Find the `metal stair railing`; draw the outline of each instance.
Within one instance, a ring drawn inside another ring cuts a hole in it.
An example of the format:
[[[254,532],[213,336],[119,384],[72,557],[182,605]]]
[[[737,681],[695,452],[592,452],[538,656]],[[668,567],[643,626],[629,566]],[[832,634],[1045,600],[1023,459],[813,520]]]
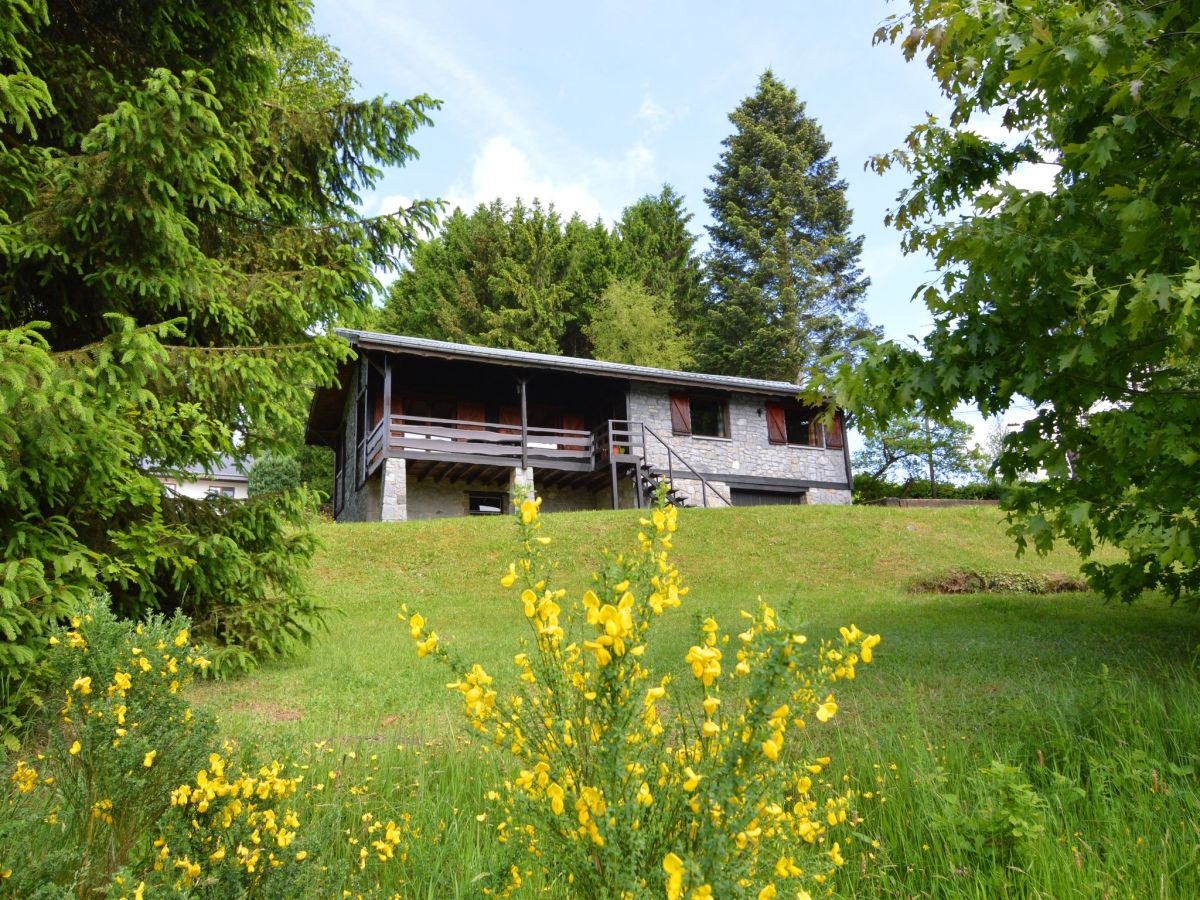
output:
[[[615,451],[618,446],[623,446],[632,451],[636,445],[641,449],[641,459],[637,461],[649,468],[649,464],[646,460],[647,435],[655,439],[667,453],[667,480],[670,490],[677,491],[674,481],[675,460],[700,484],[702,506],[708,507],[707,495],[710,491],[726,505],[732,507],[732,502],[701,474],[661,436],[643,422],[636,422],[629,420],[608,420],[608,444],[609,458],[615,462]],[[613,437],[613,430],[625,432],[629,438],[624,442],[614,442]],[[640,443],[635,445],[632,439],[635,426],[640,434]],[[639,482],[638,489],[638,502],[640,507],[641,487]],[[625,428],[615,428],[623,424]]]

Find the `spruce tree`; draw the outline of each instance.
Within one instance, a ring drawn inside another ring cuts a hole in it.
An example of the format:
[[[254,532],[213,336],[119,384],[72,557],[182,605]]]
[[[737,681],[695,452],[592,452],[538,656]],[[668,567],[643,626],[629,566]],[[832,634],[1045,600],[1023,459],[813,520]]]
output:
[[[615,271],[616,278],[639,282],[650,295],[664,300],[675,329],[693,340],[703,309],[705,294],[703,263],[695,251],[696,237],[687,228],[693,217],[685,210],[683,198],[669,185],[664,185],[659,195],[647,195],[625,208],[614,229],[617,237]]]
[[[228,672],[289,651],[319,628],[320,614],[302,575],[316,541],[306,525],[311,499],[300,491],[243,502],[193,501],[164,490],[156,476],[179,479],[192,467],[214,466],[223,454],[256,456],[294,441],[313,385],[330,383],[351,351],[328,327],[354,318],[375,287],[374,272],[414,245],[417,231],[433,222],[436,206],[424,201],[399,214],[363,220],[356,209],[384,165],[401,165],[415,153],[408,140],[434,103],[426,96],[402,103],[353,97],[346,62],[308,29],[307,6],[295,0],[173,0],[169,2],[25,0],[0,16],[0,517],[0,724],[31,684],[48,628],[91,591],[107,591],[118,611],[130,617],[180,608],[194,618],[197,636],[218,646],[214,666]]]
[[[818,366],[822,358],[872,331],[860,306],[869,283],[858,267],[863,238],[850,235],[852,218],[831,146],[794,91],[766,70],[755,92],[729,116],[736,130],[722,143],[725,148],[705,195],[712,214],[708,263],[710,290],[703,331],[697,349],[699,368],[717,373],[795,381]]]

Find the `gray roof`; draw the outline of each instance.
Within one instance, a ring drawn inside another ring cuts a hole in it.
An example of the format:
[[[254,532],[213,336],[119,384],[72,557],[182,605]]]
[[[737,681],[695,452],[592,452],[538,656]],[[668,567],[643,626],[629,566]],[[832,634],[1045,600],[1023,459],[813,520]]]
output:
[[[189,466],[182,470],[194,478],[205,478],[213,480],[243,481],[247,480],[247,474],[254,460],[248,459],[240,463],[233,457],[227,455],[222,455],[215,466],[207,468],[200,466]]]
[[[443,358],[475,360],[517,367],[534,367],[669,384],[691,385],[752,393],[794,397],[802,388],[793,383],[680,371],[588,359],[506,349],[491,348],[415,337],[338,328],[337,333],[355,346]]]

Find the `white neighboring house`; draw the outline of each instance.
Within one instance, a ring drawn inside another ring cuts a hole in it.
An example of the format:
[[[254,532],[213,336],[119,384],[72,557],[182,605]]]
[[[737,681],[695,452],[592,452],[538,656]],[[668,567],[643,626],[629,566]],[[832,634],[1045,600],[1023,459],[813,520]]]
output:
[[[178,495],[196,499],[201,499],[211,496],[219,496],[234,499],[246,499],[248,495],[248,471],[252,461],[245,462],[244,469],[231,457],[223,456],[215,467],[207,471],[199,467],[187,470],[187,478],[159,477],[165,487]]]

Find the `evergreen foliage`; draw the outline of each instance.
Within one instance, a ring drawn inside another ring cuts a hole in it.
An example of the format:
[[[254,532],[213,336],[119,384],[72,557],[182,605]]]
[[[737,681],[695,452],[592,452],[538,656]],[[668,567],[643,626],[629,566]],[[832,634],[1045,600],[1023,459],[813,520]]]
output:
[[[324,41],[306,33],[306,6],[285,0],[74,3],[26,0],[0,18],[0,301],[0,519],[4,524],[0,581],[0,714],[9,715],[33,679],[50,627],[98,585],[112,593],[114,609],[126,616],[182,610],[195,620],[198,636],[217,645],[213,667],[228,672],[306,642],[321,620],[302,580],[315,541],[305,525],[311,498],[301,491],[243,503],[199,502],[163,493],[155,475],[181,477],[188,467],[214,464],[222,454],[257,455],[285,443],[303,425],[297,416],[314,384],[327,383],[350,350],[326,329],[334,321],[353,319],[375,285],[373,271],[413,244],[415,231],[434,222],[436,205],[423,201],[396,215],[361,221],[355,208],[384,165],[401,165],[415,154],[408,138],[434,104],[427,96],[402,103],[352,99],[346,65]]]
[[[412,254],[407,268],[392,286],[377,327],[385,331],[465,343],[591,358],[597,356],[594,318],[606,292],[619,280],[638,286],[665,303],[665,313],[685,336],[694,329],[704,290],[701,262],[693,249],[696,238],[686,230],[691,217],[683,208],[683,199],[666,186],[658,196],[645,196],[626,209],[613,231],[600,222],[588,224],[576,215],[565,221],[552,205],[493,202],[468,213],[457,208],[446,220],[440,234],[421,243]],[[605,347],[624,346],[626,335],[612,335]]]
[[[264,494],[279,493],[295,489],[302,484],[302,473],[300,463],[295,456],[269,453],[254,461],[248,473],[248,494],[252,497]]]
[[[595,358],[629,364],[672,369],[685,369],[691,360],[686,339],[680,334],[667,303],[638,284],[623,280],[614,282],[604,292],[585,332],[592,343]]]
[[[960,401],[974,402],[987,415],[999,414],[1021,397],[1033,402],[1038,414],[1003,440],[997,471],[1014,485],[1005,498],[1018,544],[1044,551],[1063,538],[1089,559],[1084,568],[1097,588],[1128,599],[1157,586],[1175,597],[1200,593],[1200,517],[1197,465],[1200,460],[1200,380],[1196,361],[1200,319],[1200,226],[1194,213],[1200,194],[1200,106],[1196,103],[1200,14],[1189,2],[1080,4],[1038,0],[1017,5],[990,0],[965,6],[930,0],[912,0],[911,11],[884,24],[876,39],[899,42],[908,59],[923,53],[954,109],[947,123],[930,120],[915,127],[904,147],[876,160],[879,170],[899,165],[913,177],[891,217],[909,251],[930,253],[941,272],[921,293],[934,324],[919,350],[884,342],[865,363],[840,377],[841,401],[882,418],[919,403],[933,415],[947,415]],[[1022,164],[1053,166],[1053,186],[1044,192],[1014,186],[1009,176]],[[971,127],[982,116],[1002,122],[1009,138],[992,140]],[[1101,561],[1092,555],[1104,543],[1125,550],[1122,562]],[[1045,480],[1017,483],[1020,474],[1042,470]]]
[[[706,293],[702,258],[695,252],[696,236],[689,231],[692,215],[685,210],[683,198],[669,185],[664,185],[659,195],[646,195],[625,209],[615,227],[616,248],[615,277],[637,281],[652,295],[664,300],[677,328],[687,337],[694,337],[698,330]]]
[[[831,146],[794,91],[768,71],[761,76],[756,91],[729,116],[736,130],[722,143],[725,148],[705,196],[714,221],[708,228],[711,248],[707,259],[711,293],[696,357],[699,369],[716,373],[794,381],[833,352],[847,350],[851,342],[873,333],[860,306],[869,283],[859,266],[863,238],[850,235],[852,218]]]
[[[518,200],[511,208],[497,200],[468,214],[456,208],[438,235],[420,244],[411,254],[409,265],[391,287],[379,325],[384,331],[481,345],[538,352],[585,355],[581,333],[589,311],[608,282],[611,253],[611,238],[602,224],[588,225],[576,217],[565,222],[552,205],[544,207],[536,200],[530,207]]]

